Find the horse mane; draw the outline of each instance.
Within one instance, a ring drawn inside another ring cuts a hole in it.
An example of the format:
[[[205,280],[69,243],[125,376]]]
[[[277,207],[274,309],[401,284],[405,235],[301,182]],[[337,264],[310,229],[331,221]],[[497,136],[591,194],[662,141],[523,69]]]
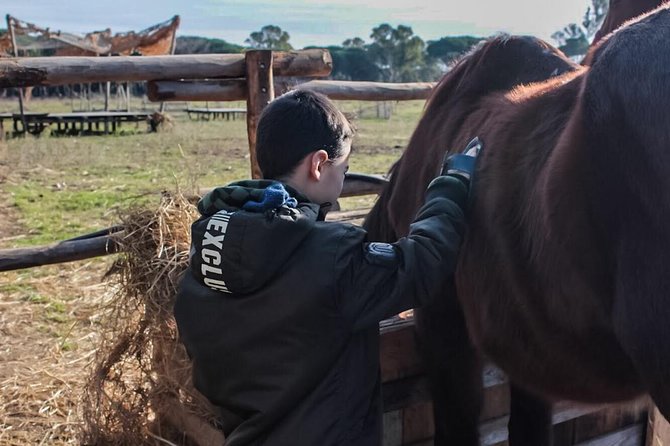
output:
[[[373,241],[394,242],[398,238],[386,214],[391,195],[388,191],[390,184],[386,184],[380,193],[373,207],[364,220],[363,225],[368,233],[368,240]],[[400,159],[393,164],[388,173],[391,183],[394,179],[394,173],[400,161]]]

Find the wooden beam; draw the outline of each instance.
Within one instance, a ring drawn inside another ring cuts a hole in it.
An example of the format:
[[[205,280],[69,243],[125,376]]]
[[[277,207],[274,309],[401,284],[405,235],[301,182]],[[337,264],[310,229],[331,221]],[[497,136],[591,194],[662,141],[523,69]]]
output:
[[[256,132],[260,115],[269,102],[274,99],[273,71],[273,52],[270,50],[253,50],[246,53],[247,105],[247,127],[250,153],[251,171],[253,178],[261,178],[262,174],[257,162],[256,151]]]
[[[147,96],[149,100],[154,102],[177,101],[241,101],[247,99],[247,83],[245,79],[228,79],[224,80],[196,81],[151,81],[147,83]]]
[[[18,50],[15,37],[14,24],[14,19],[7,13],[6,19],[8,30],[12,47],[12,52],[14,57],[18,57]],[[18,88],[18,95],[19,109],[22,123],[23,127],[23,132],[27,132],[27,125],[25,117],[24,102],[23,100],[24,92],[23,88]]]
[[[124,230],[122,226],[115,226],[47,246],[4,250],[0,250],[0,271],[6,271],[67,262],[111,254],[118,252],[118,246],[110,239],[109,234]],[[380,176],[351,173],[347,173],[345,180],[342,196],[353,196],[378,193],[388,181]],[[202,189],[201,196],[206,193],[212,189]],[[190,201],[197,201],[200,197],[190,197]],[[363,218],[367,212],[358,210]],[[255,150],[253,154],[255,161]]]
[[[644,440],[644,426],[643,422],[638,424],[632,425],[613,432],[609,433],[590,441],[580,443],[575,446],[641,446]],[[664,446],[662,443],[657,446]]]
[[[36,85],[57,85],[83,82],[130,81],[142,81],[164,79],[242,78],[246,75],[245,54],[208,54],[202,55],[132,56],[104,57],[40,57],[0,59],[0,88],[17,87]],[[332,59],[329,52],[323,49],[311,49],[289,52],[278,52],[273,55],[273,73],[278,76],[320,77],[329,75],[332,69]]]
[[[352,173],[346,173],[344,184],[340,197],[348,197],[375,194],[379,194],[388,183],[390,181],[379,175],[372,175]]]
[[[352,81],[345,81],[317,80],[300,84],[295,88],[305,89],[321,93],[332,99],[341,100],[384,101],[417,100],[422,100],[428,98],[432,90],[436,84],[427,82],[417,83],[387,83]]]
[[[389,181],[380,175],[370,175],[350,172],[345,175],[343,190],[340,197],[346,197],[357,196],[380,193],[383,188]],[[201,188],[199,191],[199,196],[188,197],[189,201],[194,202],[198,200],[204,195],[214,189],[209,187],[207,188]],[[359,213],[363,210],[356,210],[355,212]]]
[[[112,240],[108,234],[103,236],[66,241],[46,246],[30,248],[9,249],[0,251],[0,272],[46,265],[51,264],[62,263],[85,259],[93,257],[101,256],[117,252],[118,246]]]
[[[284,92],[293,89],[307,89],[324,94],[332,99],[341,100],[386,101],[413,100],[422,100],[428,98],[435,84],[431,83],[388,83],[345,81],[326,81],[319,80],[298,84],[283,80],[275,81],[275,90]],[[170,81],[161,81],[149,82],[148,89],[148,96],[151,101],[233,101],[246,99],[245,79],[241,79],[231,80]]]

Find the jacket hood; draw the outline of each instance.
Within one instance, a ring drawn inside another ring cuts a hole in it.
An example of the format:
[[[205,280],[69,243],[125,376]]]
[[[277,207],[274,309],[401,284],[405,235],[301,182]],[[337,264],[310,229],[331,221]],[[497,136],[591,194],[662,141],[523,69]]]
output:
[[[250,294],[263,287],[281,272],[289,258],[309,233],[320,218],[320,208],[293,189],[279,182],[264,180],[251,180],[234,183],[211,191],[200,200],[198,207],[202,217],[192,225],[191,268],[194,277],[204,285],[218,291],[240,295]]]

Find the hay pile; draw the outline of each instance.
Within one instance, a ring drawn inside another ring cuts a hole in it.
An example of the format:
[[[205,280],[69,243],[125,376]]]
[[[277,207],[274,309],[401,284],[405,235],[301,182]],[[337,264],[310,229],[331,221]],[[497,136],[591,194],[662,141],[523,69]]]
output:
[[[82,408],[85,422],[82,441],[85,444],[147,445],[164,444],[210,445],[223,443],[223,435],[216,427],[217,413],[192,386],[190,365],[185,350],[178,340],[176,325],[172,315],[172,310],[179,279],[187,264],[190,239],[190,225],[198,213],[185,197],[178,193],[163,195],[159,209],[155,211],[139,210],[122,217],[126,231],[118,240],[123,252],[112,271],[119,283],[119,291],[111,301],[103,323],[102,338],[92,372],[85,389]]]

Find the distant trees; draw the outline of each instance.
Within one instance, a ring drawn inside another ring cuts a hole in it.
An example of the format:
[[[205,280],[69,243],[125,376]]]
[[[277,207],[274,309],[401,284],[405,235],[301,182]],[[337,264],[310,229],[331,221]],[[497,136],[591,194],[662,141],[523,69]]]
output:
[[[193,36],[179,36],[176,40],[175,54],[180,54],[218,53],[240,53],[244,51],[244,47],[239,45],[233,44],[221,39],[215,39]]]
[[[273,25],[265,25],[260,31],[252,32],[249,38],[245,39],[245,43],[254,49],[267,49],[284,51],[294,49],[289,42],[290,36],[287,32],[282,30],[279,26]]]
[[[342,80],[378,81],[382,79],[382,73],[379,67],[373,61],[366,50],[363,46],[331,46],[327,48],[331,54],[333,61],[333,70],[330,77],[334,79]]]
[[[472,47],[480,42],[484,38],[469,36],[452,36],[448,37],[444,37],[438,40],[429,42],[426,49],[428,56],[434,59],[438,59],[445,64],[447,64],[456,58],[468,52]]]
[[[429,73],[425,50],[426,44],[420,37],[414,34],[411,27],[403,25],[394,28],[390,25],[385,23],[373,28],[371,35],[372,42],[367,49],[372,59],[381,71],[384,82],[411,82],[425,79]]]
[[[569,56],[576,56],[585,54],[587,52],[590,42],[600,27],[607,13],[609,5],[608,0],[591,0],[591,4],[587,9],[582,20],[581,26],[573,22],[562,29],[556,32],[551,37],[559,44],[559,49]]]
[[[448,62],[466,52],[482,38],[470,36],[444,37],[438,40],[426,42],[413,32],[412,28],[402,24],[395,27],[385,22],[371,30],[369,43],[359,37],[348,38],[342,42],[341,46],[335,45],[327,47],[333,59],[333,70],[330,77],[334,79],[347,80],[402,82],[431,81],[436,80],[445,72]],[[224,40],[190,36],[177,37],[176,54],[199,53],[238,53],[250,48],[255,49],[268,49],[284,51],[293,49],[289,33],[274,25],[266,25],[258,31],[251,33],[244,46],[232,44]]]
[[[366,46],[364,40],[358,37],[356,37],[352,39],[347,39],[343,42],[342,46],[349,49],[352,48],[362,49]]]

